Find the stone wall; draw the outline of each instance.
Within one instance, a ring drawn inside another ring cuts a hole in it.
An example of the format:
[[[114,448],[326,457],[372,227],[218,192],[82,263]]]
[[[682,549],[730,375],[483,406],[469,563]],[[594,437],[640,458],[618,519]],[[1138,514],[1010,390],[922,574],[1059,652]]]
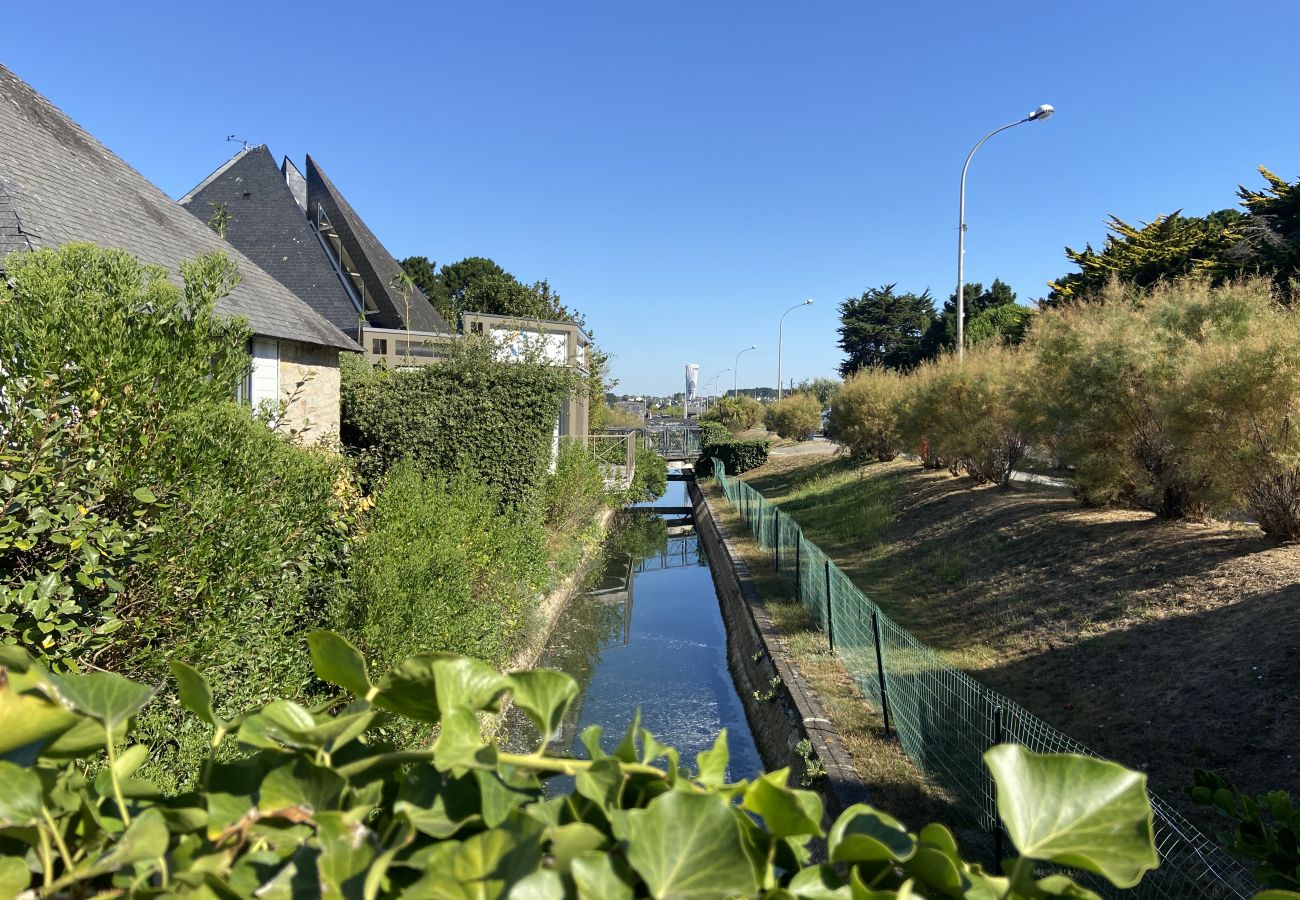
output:
[[[280,341],[279,379],[282,400],[288,404],[281,428],[303,433],[301,438],[307,443],[315,443],[328,438],[338,437],[340,426],[340,384],[339,351],[334,348],[288,341]]]
[[[805,762],[795,748],[802,739],[810,742],[813,755],[825,768],[825,777],[810,784],[825,798],[828,815],[833,819],[851,804],[868,802],[866,785],[853,765],[841,737],[808,682],[793,665],[752,580],[746,564],[733,547],[725,526],[714,517],[708,500],[693,481],[688,486],[698,535],[707,554],[728,634],[728,664],[744,706],[750,726],[767,771],[789,766],[796,786],[805,774]]]

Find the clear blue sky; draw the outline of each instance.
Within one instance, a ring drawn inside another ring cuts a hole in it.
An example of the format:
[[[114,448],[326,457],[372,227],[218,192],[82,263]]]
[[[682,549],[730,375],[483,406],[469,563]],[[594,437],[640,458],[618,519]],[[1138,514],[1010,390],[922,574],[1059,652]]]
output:
[[[1007,279],[1024,301],[1046,293],[1045,282],[1069,269],[1061,247],[1101,241],[1106,213],[1144,220],[1178,208],[1197,214],[1234,204],[1237,183],[1257,184],[1260,163],[1290,179],[1300,176],[1300,116],[1296,115],[1295,35],[1300,32],[1299,2],[857,2],[427,2],[210,4],[61,2],[19,4],[4,13],[4,62],[167,192],[178,197],[231,155],[230,132],[300,160],[310,151],[396,256],[424,254],[441,263],[486,254],[526,281],[548,277],[566,301],[584,311],[599,343],[614,354],[620,392],[680,390],[683,363],[698,362],[707,378],[753,342],[761,349],[742,358],[741,385],[775,383],[778,316],[809,295],[816,303],[787,317],[784,373],[797,379],[833,373],[841,357],[835,343],[836,305],[845,297],[886,281],[947,296],[955,281],[956,202],[960,162],[980,135],[1049,102],[1059,113],[994,138],[976,157],[969,181],[967,280]]]

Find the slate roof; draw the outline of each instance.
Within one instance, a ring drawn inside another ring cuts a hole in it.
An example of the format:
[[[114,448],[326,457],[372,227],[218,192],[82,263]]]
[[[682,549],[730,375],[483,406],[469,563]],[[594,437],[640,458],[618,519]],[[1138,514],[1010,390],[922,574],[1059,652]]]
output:
[[[266,145],[240,152],[178,202],[200,220],[208,221],[216,204],[223,205],[228,216],[225,239],[347,336],[358,335],[359,310],[295,197]]]
[[[255,334],[356,351],[359,347],[279,283],[105,147],[4,66],[0,64],[0,253],[55,247],[78,240],[124,249],[142,260],[166,267],[175,276],[180,262],[216,250],[226,251],[238,268],[242,281],[217,306],[218,313],[244,317]]]
[[[320,206],[339,235],[351,259],[357,267],[378,311],[368,316],[368,325],[383,328],[409,328],[413,330],[445,333],[453,331],[420,290],[413,286],[410,298],[410,321],[406,323],[406,306],[399,290],[391,284],[402,269],[335,187],[312,157],[308,155],[306,160],[307,208],[309,216]]]

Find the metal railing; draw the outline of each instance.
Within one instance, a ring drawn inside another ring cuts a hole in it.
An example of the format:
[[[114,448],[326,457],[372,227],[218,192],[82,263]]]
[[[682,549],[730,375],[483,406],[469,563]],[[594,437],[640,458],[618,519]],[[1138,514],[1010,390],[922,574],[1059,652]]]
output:
[[[700,426],[681,424],[668,424],[664,425],[648,425],[633,429],[609,429],[606,434],[638,434],[642,447],[653,451],[667,460],[693,460],[699,457],[702,450],[702,438],[703,430]]]
[[[770,550],[779,576],[807,611],[868,700],[883,717],[886,733],[895,735],[909,759],[955,794],[965,816],[996,835],[999,830],[992,782],[982,762],[982,754],[996,743],[1015,742],[1037,752],[1098,754],[1034,716],[1012,700],[945,662],[936,652],[889,619],[818,546],[805,538],[798,524],[746,482],[728,476],[720,459],[712,462],[719,486],[764,550]],[[1166,898],[1249,898],[1259,890],[1246,867],[1152,792],[1155,833],[1161,866],[1123,896]],[[1095,890],[1114,892],[1105,885],[1091,884]]]
[[[620,434],[610,433],[588,435],[588,450],[596,459],[608,484],[630,485],[635,474],[637,444],[635,431]]]

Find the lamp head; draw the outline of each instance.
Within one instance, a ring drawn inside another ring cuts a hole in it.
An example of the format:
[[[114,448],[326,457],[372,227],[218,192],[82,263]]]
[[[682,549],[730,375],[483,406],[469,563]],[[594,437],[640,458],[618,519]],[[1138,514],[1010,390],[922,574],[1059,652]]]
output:
[[[804,305],[808,305],[814,303],[814,302],[813,298],[808,298],[804,301]]]
[[[1055,111],[1053,106],[1048,104],[1043,104],[1036,108],[1028,117],[1032,121],[1042,120],[1051,116]]]

